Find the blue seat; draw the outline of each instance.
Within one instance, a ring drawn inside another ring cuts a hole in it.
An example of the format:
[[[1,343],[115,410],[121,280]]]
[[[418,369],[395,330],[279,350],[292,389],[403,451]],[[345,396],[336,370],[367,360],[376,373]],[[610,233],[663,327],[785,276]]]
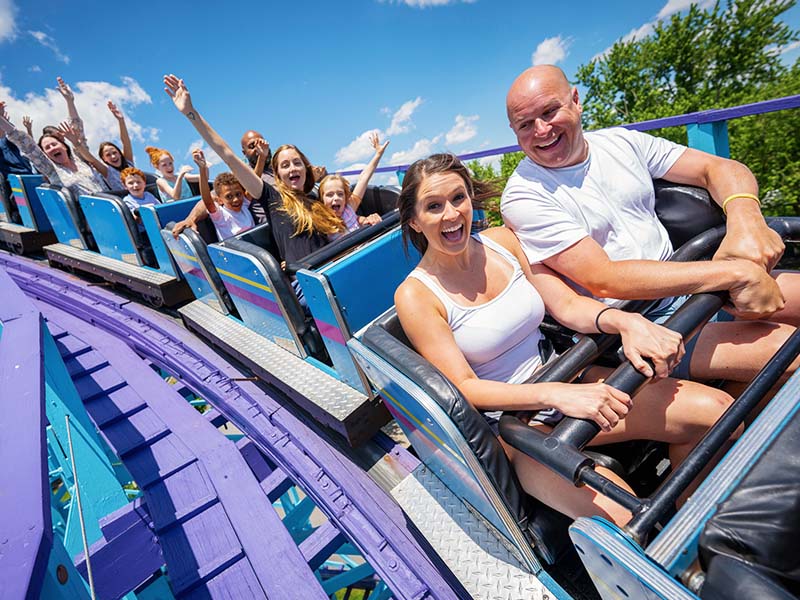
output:
[[[385,216],[381,223],[355,231],[318,251],[297,264],[288,266],[289,270],[296,269],[296,276],[315,322],[336,371],[345,382],[367,394],[371,394],[370,387],[347,348],[347,342],[353,334],[393,305],[393,295],[397,287],[418,262],[419,256],[415,250],[404,252],[399,225],[399,214],[395,211]],[[380,273],[380,277],[365,281],[364,273]]]
[[[69,189],[49,184],[42,184],[36,188],[36,192],[44,209],[47,214],[59,242],[81,250],[97,250],[97,246],[87,224],[82,208]]]
[[[98,250],[102,255],[137,266],[154,266],[155,262],[147,235],[141,232],[133,215],[121,198],[115,195],[100,192],[92,195],[83,195],[79,197],[79,204],[85,217],[87,225],[94,235]]]

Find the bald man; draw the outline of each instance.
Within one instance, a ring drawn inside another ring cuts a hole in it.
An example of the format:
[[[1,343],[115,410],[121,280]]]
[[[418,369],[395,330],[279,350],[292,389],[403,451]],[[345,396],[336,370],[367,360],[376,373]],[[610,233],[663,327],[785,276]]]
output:
[[[742,164],[638,132],[613,128],[584,134],[581,123],[582,108],[577,88],[570,86],[563,72],[553,65],[528,68],[513,83],[506,98],[509,122],[526,157],[510,178],[502,195],[501,210],[505,224],[515,232],[531,264],[542,263],[565,276],[576,289],[614,306],[624,299],[664,299],[649,317],[663,322],[685,299],[686,294],[728,289],[737,316],[748,321],[710,322],[688,346],[686,356],[673,376],[748,382],[800,323],[800,277],[795,273],[768,274],[783,253],[783,242],[765,223],[757,200],[758,186],[751,172]],[[727,233],[713,261],[689,263],[664,263],[673,251],[667,233],[654,213],[653,178],[706,188],[727,213]]]

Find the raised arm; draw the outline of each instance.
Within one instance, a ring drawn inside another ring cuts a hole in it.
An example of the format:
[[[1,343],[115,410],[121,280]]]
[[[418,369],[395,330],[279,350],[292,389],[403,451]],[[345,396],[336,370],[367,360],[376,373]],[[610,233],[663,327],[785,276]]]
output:
[[[264,183],[249,165],[242,162],[229,146],[200,114],[194,107],[188,90],[183,80],[171,74],[164,77],[165,90],[179,111],[184,114],[200,135],[228,166],[233,174],[252,198],[259,198],[262,194]]]
[[[264,138],[259,138],[254,141],[258,155],[256,164],[254,170],[255,174],[259,177],[263,174],[270,152],[270,147],[268,142]]]
[[[117,120],[119,128],[119,132],[123,155],[128,162],[133,163],[133,151],[131,142],[125,119],[122,113],[110,99],[107,104],[109,110]]]
[[[108,175],[108,167],[103,161],[92,155],[85,143],[85,138],[82,137],[80,132],[73,126],[72,121],[69,122],[65,121],[60,124],[58,128],[65,138],[73,144],[73,148],[80,157],[85,162],[90,165],[104,177]]]
[[[208,213],[213,214],[218,210],[212,196],[208,181],[209,171],[202,149],[194,149],[192,152],[192,157],[199,170],[199,184],[201,196],[204,206]]]
[[[783,255],[784,245],[779,235],[767,226],[760,209],[757,180],[744,164],[690,148],[686,150],[664,176],[667,180],[706,188],[717,203],[725,210],[727,218],[727,233],[713,259],[743,258],[759,264],[769,272]]]
[[[369,182],[386,149],[389,144],[389,140],[387,140],[381,145],[379,136],[377,132],[370,134],[370,142],[375,150],[375,154],[361,173],[348,203],[355,212],[360,205]]]
[[[191,169],[187,164],[179,169],[176,179],[175,184],[171,185],[167,179],[162,177],[157,180],[157,185],[162,192],[174,200],[181,200],[181,189],[183,180]]]
[[[45,177],[50,183],[58,185],[62,183],[57,171],[52,163],[45,153],[41,150],[32,137],[24,132],[17,129],[11,122],[8,117],[5,107],[5,102],[0,101],[0,131],[7,136],[10,141],[16,145],[22,154],[28,158],[37,171]]]
[[[22,121],[28,135],[33,139],[33,122],[31,117],[27,115],[24,115]]]
[[[87,145],[83,122],[78,113],[74,98],[74,94],[70,87],[61,77],[57,77],[58,88],[57,89],[64,99],[67,105],[70,124],[79,134],[83,145]]]

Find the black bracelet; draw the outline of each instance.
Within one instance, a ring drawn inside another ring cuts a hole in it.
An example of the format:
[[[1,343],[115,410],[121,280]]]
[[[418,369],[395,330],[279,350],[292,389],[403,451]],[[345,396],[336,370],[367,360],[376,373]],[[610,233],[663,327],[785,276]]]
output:
[[[606,307],[598,312],[595,319],[595,327],[600,334],[608,335],[608,332],[604,331],[600,326],[599,321],[601,315],[607,311],[614,309],[614,307]]]

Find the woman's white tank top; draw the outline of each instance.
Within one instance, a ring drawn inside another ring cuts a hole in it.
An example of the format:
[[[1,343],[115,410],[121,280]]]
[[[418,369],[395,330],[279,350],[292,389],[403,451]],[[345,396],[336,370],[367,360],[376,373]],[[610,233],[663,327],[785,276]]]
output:
[[[539,342],[543,337],[539,329],[545,313],[544,304],[538,292],[526,278],[516,257],[501,245],[477,233],[473,238],[501,256],[513,266],[513,273],[508,284],[498,296],[481,305],[465,307],[456,303],[434,279],[419,269],[415,269],[408,275],[424,283],[443,304],[447,312],[447,319],[457,344],[477,376],[482,379],[511,383],[521,383],[527,380],[542,363],[539,351]]]

